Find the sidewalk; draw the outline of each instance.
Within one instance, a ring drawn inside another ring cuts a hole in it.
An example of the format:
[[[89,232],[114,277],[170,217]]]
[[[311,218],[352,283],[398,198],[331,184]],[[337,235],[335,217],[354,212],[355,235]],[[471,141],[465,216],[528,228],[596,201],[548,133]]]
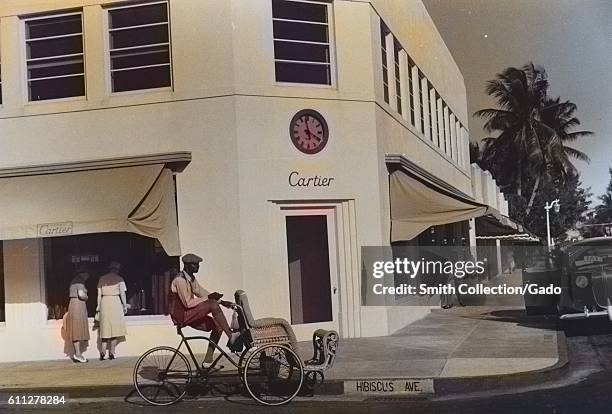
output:
[[[437,395],[445,380],[450,380],[456,390],[456,380],[469,380],[529,373],[540,373],[565,364],[565,340],[562,333],[556,331],[556,317],[528,316],[519,308],[456,307],[449,310],[435,310],[425,318],[407,326],[393,335],[385,337],[341,339],[336,365],[326,373],[326,384],[331,385],[329,393],[340,394],[344,392],[344,382],[372,379],[414,378],[434,380]],[[72,396],[125,396],[132,388],[132,370],[137,358],[125,357],[110,361],[91,360],[88,364],[75,364],[68,360],[38,362],[0,363],[0,390],[27,390],[30,394],[35,389],[68,393]],[[301,358],[308,359],[312,354],[311,342],[300,343]]]
[[[557,364],[559,357],[559,338],[555,329],[556,321],[552,318],[524,316],[524,310],[516,308],[455,307],[449,310],[435,310],[425,318],[407,326],[392,336],[343,340],[336,364],[325,377],[331,379],[383,378],[439,378],[474,377],[512,374],[545,369]]]

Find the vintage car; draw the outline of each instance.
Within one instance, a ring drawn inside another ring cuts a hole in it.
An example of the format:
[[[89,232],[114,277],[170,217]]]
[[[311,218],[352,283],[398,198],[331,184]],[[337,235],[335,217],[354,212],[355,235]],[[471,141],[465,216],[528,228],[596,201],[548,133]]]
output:
[[[560,269],[562,293],[559,299],[558,307],[561,319],[579,319],[600,316],[607,316],[612,322],[612,237],[600,237],[583,240],[564,247],[558,256],[557,265]]]

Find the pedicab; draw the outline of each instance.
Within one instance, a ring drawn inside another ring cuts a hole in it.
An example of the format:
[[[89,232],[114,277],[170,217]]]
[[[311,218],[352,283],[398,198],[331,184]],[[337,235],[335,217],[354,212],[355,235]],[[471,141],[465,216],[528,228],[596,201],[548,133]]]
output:
[[[177,333],[181,339],[178,347],[158,346],[147,351],[137,360],[133,373],[134,386],[139,396],[149,404],[157,406],[167,406],[181,401],[187,394],[191,385],[206,384],[222,372],[219,362],[226,359],[235,368],[246,392],[256,401],[269,407],[288,403],[302,391],[311,394],[324,380],[324,372],[333,366],[337,353],[339,336],[336,331],[319,329],[312,334],[313,356],[310,360],[302,361],[297,352],[297,340],[289,323],[283,319],[277,318],[254,319],[251,313],[246,293],[240,290],[235,293],[235,303],[229,303],[234,310],[240,335],[238,340],[230,349],[230,354],[205,336],[185,336],[180,325],[175,324]],[[199,361],[190,344],[195,341],[204,341],[216,348],[218,355],[210,365],[205,366]]]

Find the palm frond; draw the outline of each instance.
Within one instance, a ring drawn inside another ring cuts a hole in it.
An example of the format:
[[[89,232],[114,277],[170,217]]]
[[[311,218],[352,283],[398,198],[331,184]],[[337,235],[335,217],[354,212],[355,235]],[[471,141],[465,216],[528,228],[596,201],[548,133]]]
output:
[[[574,148],[566,146],[564,146],[564,151],[567,155],[571,157],[587,163],[590,163],[590,158],[583,152]]]
[[[594,132],[590,131],[577,131],[569,133],[568,133],[563,136],[562,139],[565,142],[571,142],[575,141],[579,138],[590,136],[594,135]]]

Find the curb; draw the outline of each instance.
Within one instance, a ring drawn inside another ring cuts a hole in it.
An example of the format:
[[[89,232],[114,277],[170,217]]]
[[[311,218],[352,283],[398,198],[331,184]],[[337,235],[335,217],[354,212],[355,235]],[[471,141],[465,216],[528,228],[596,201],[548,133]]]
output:
[[[25,395],[63,395],[70,399],[93,398],[118,397],[126,397],[135,391],[133,385],[102,385],[93,387],[87,386],[67,386],[47,387],[25,388],[0,388],[0,394],[5,397],[16,394]]]
[[[561,331],[557,331],[557,339],[558,361],[552,366],[538,370],[508,374],[474,377],[438,378],[434,378],[435,395],[439,396],[491,390],[502,387],[522,386],[539,384],[560,378],[567,374],[569,370],[569,363],[566,340],[565,334]]]
[[[557,330],[558,361],[552,366],[539,370],[507,374],[473,377],[435,378],[418,378],[420,379],[433,379],[435,393],[421,396],[424,397],[441,396],[491,390],[502,387],[522,386],[539,384],[563,377],[569,370],[569,363],[565,333]],[[67,396],[71,399],[88,398],[121,397],[127,398],[136,393],[132,384],[128,385],[104,385],[91,387],[87,386],[63,387],[17,388],[0,388],[0,394],[7,395],[14,394],[37,395],[52,394],[62,394]],[[327,380],[317,388],[316,395],[345,395],[344,385],[346,381],[370,380],[373,378],[351,378],[349,379],[335,379]],[[366,397],[374,397],[374,395],[362,394]],[[399,378],[384,378],[391,380]]]

